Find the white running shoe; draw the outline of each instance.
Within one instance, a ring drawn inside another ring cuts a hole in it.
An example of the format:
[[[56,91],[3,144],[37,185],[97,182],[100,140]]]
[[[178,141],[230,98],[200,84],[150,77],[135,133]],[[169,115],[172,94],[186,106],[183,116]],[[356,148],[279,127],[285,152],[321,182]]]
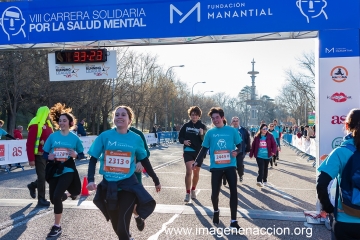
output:
[[[185,197],[184,202],[189,202],[190,200],[190,195],[188,192]]]
[[[259,182],[257,182],[257,186],[262,187],[263,187],[263,183]]]
[[[196,196],[196,191],[195,190],[191,190],[191,199],[196,199],[197,195]]]

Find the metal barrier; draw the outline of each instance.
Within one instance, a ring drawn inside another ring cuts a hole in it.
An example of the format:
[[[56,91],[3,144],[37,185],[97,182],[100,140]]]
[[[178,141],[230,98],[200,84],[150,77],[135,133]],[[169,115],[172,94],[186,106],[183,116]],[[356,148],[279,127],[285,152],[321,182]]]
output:
[[[315,158],[316,150],[315,139],[306,139],[303,137],[299,138],[295,135],[289,134],[284,134],[282,138],[282,141],[284,145],[289,147],[294,151],[295,151],[297,155],[302,157],[303,158],[307,159],[308,162],[313,160],[313,167],[317,166],[316,165],[316,156]],[[290,138],[291,136],[291,141],[289,140]]]
[[[157,144],[160,145],[164,144],[166,146],[170,145],[168,144],[172,144],[176,142],[177,142],[178,136],[178,132],[176,131],[169,131],[167,132],[158,132],[157,135],[157,140],[158,138]]]

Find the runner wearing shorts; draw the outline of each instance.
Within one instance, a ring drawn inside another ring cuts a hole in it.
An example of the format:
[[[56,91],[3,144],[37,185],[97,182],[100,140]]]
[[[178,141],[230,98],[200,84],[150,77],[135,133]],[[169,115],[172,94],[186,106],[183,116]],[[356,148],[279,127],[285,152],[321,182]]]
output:
[[[184,201],[189,202],[191,197],[192,199],[196,199],[196,192],[195,190],[199,179],[199,175],[200,167],[192,169],[192,165],[201,148],[201,143],[202,145],[204,135],[206,131],[206,126],[201,122],[200,118],[202,113],[200,108],[196,106],[193,106],[188,109],[188,114],[190,118],[190,121],[184,124],[180,130],[179,135],[179,142],[184,145],[184,151],[183,155],[186,168],[185,182],[186,192]]]

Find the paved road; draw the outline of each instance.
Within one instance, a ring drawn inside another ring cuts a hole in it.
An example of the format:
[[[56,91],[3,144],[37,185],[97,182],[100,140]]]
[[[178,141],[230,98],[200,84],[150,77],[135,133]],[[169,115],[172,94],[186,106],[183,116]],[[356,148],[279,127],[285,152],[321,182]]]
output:
[[[278,166],[268,171],[270,186],[260,188],[256,186],[257,167],[255,159],[246,158],[245,167],[245,174],[243,183],[238,183],[238,223],[247,231],[245,235],[239,236],[230,234],[224,230],[230,223],[229,198],[229,191],[227,186],[222,187],[220,195],[220,225],[216,229],[212,223],[212,216],[209,162],[207,157],[200,173],[200,180],[197,188],[198,198],[187,205],[183,202],[185,190],[184,185],[184,164],[182,158],[182,145],[175,144],[164,147],[151,149],[151,161],[161,181],[162,187],[161,193],[156,193],[151,179],[144,177],[142,182],[157,202],[156,210],[146,221],[145,231],[138,232],[134,219],[130,230],[136,240],[155,239],[278,239],[330,239],[330,232],[322,225],[306,225],[303,210],[315,210],[316,193],[315,188],[315,169],[305,160],[297,156],[290,149],[283,147]],[[24,172],[18,169],[10,173],[0,172],[0,238],[4,240],[25,239],[45,239],[54,220],[53,208],[36,208],[36,201],[30,198],[26,185],[36,178],[35,170],[26,165]],[[89,196],[81,198],[75,201],[68,200],[64,202],[64,210],[62,224],[63,231],[62,235],[54,239],[117,239],[110,225],[92,203],[93,193]],[[87,167],[88,161],[81,161],[77,163],[81,179],[87,174]],[[96,178],[99,182],[102,178],[97,174]]]

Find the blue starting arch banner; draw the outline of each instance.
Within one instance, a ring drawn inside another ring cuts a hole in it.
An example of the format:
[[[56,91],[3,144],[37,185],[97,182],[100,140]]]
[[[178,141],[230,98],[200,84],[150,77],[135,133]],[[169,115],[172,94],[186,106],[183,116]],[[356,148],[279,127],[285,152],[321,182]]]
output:
[[[33,1],[0,3],[0,45],[34,43],[49,43],[85,41],[158,38],[242,34],[277,32],[318,31],[318,30],[359,28],[360,22],[360,1],[356,0],[225,0],[152,1],[146,0],[141,1],[97,0],[66,0],[64,1]]]

